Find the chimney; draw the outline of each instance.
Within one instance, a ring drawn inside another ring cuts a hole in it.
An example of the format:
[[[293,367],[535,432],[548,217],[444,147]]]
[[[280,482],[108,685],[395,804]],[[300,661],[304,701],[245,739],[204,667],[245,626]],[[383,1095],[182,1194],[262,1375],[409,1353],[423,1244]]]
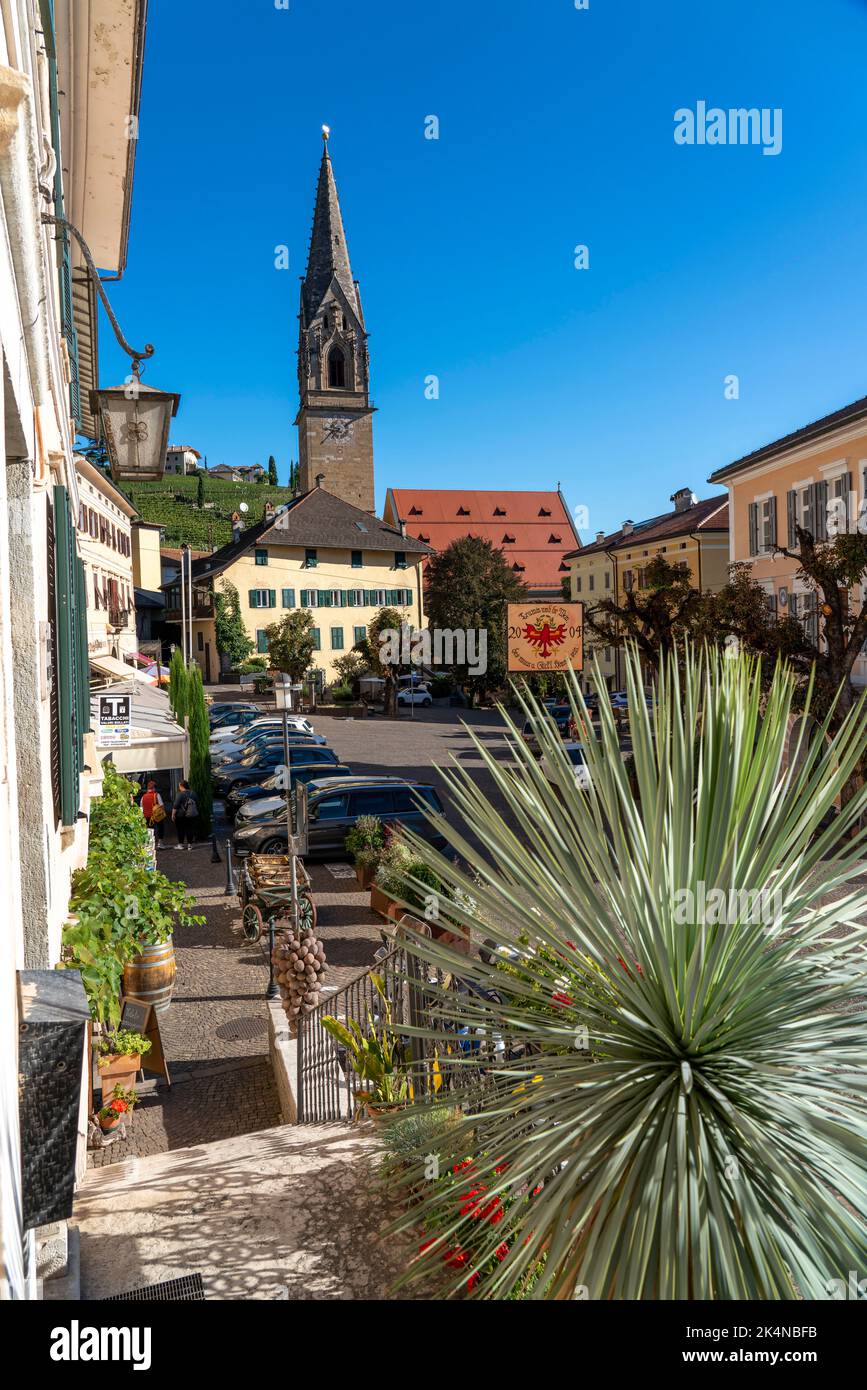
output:
[[[267,500],[264,505],[263,520],[269,520],[273,519],[275,512],[274,504]]]
[[[634,522],[630,519],[623,521],[622,528],[623,537],[632,534],[634,527]]]
[[[244,528],[242,518],[238,512],[234,512],[231,519],[232,527],[232,538],[233,542],[238,540]]]
[[[603,530],[599,530],[596,534],[596,543],[600,543],[604,540],[605,536],[605,532]]]
[[[406,524],[405,520],[400,520],[399,525],[400,533],[402,537],[406,537],[407,532],[406,528]]]
[[[326,475],[324,473],[320,473],[316,475],[315,482],[317,488],[322,488],[324,484]]]
[[[671,495],[670,499],[675,505],[675,513],[681,513],[687,510],[693,506],[697,505],[698,499],[689,487],[684,487],[677,490]]]

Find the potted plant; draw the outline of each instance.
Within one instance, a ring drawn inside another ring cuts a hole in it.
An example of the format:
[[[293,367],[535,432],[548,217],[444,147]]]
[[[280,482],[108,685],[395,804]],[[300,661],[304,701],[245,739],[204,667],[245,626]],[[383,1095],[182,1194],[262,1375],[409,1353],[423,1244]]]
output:
[[[352,1018],[345,1024],[330,1016],[322,1017],[322,1025],[346,1051],[348,1063],[364,1085],[355,1092],[357,1119],[364,1115],[376,1119],[388,1114],[390,1110],[408,1103],[413,1094],[410,1072],[411,1054],[409,1047],[393,1031],[391,1007],[381,977],[371,973],[371,980],[384,1006],[382,1023],[377,1025],[368,1006],[366,1031]]]
[[[437,902],[444,889],[438,875],[399,838],[393,837],[388,845],[381,851],[376,869],[375,880],[371,887],[371,909],[384,917],[396,921],[405,914],[408,907],[431,923],[435,922],[437,913],[431,916],[428,906],[432,897]],[[415,879],[425,886],[424,891],[408,879]]]
[[[114,1087],[111,1099],[98,1111],[98,1120],[103,1134],[109,1134],[116,1130],[126,1115],[131,1113],[138,1100],[135,1090],[131,1088],[125,1088],[119,1084]]]
[[[346,850],[354,859],[357,879],[362,889],[367,889],[373,882],[385,844],[385,832],[381,819],[375,816],[361,816],[346,836]]]
[[[132,1088],[136,1076],[141,1067],[141,1058],[151,1047],[151,1041],[144,1036],[126,1029],[119,1029],[115,1032],[100,1037],[98,1045],[98,1069],[103,1082],[103,1090],[108,1082],[115,1081],[115,1088]]]

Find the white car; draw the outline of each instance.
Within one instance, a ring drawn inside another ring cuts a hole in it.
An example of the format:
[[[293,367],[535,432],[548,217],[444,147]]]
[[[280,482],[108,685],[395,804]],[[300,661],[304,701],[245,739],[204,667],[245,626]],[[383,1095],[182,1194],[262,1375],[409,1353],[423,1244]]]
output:
[[[212,749],[230,744],[237,745],[248,735],[263,728],[272,727],[281,731],[283,727],[283,716],[268,716],[253,721],[246,725],[223,726],[210,735],[210,745]],[[311,734],[315,731],[309,720],[302,716],[288,714],[287,721],[289,732]]]
[[[562,746],[563,750],[572,766],[575,780],[578,787],[583,790],[589,789],[591,785],[591,774],[586,764],[583,744],[573,741],[565,741]],[[558,785],[558,771],[547,758],[543,757],[541,767],[548,781],[554,785]]]
[[[407,687],[400,690],[397,695],[397,705],[419,705],[423,707],[429,707],[432,703],[432,697],[429,690],[423,686],[416,688]]]

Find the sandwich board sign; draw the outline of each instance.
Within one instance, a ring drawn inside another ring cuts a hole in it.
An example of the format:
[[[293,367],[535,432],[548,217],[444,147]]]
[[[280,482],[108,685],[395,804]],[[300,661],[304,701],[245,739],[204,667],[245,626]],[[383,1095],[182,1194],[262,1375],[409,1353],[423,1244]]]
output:
[[[99,695],[99,745],[103,747],[125,746],[129,744],[131,735],[131,697],[127,695]]]

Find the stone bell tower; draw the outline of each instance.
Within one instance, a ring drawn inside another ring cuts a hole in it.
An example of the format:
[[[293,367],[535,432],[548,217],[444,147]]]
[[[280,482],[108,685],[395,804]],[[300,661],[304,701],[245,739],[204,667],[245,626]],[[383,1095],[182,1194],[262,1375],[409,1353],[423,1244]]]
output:
[[[369,356],[359,289],[353,277],[328,145],[329,129],[323,126],[324,146],[320,168],[306,273],[301,286],[298,363],[300,407],[296,422],[299,433],[299,480],[302,493],[315,486],[320,476],[325,490],[362,509],[373,512],[375,506],[372,425],[373,409],[369,402]]]

